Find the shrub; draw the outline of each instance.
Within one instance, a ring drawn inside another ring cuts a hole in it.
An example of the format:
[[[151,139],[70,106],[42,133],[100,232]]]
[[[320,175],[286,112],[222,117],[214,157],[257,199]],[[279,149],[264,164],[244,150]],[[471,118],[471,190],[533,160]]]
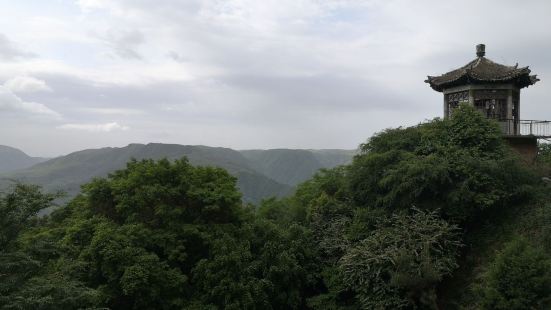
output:
[[[523,196],[535,180],[507,147],[495,122],[486,119],[470,106],[461,106],[450,119],[438,120],[412,127],[387,130],[371,138],[368,143],[362,146],[362,153],[356,157],[348,170],[348,187],[356,205],[383,208],[390,211],[410,208],[411,205],[430,210],[440,209],[444,217],[455,222],[461,222],[479,217],[480,213],[493,207],[498,207]]]
[[[339,265],[346,284],[354,291],[362,307],[366,309],[397,309],[414,307],[431,308],[436,308],[436,295],[434,289],[444,276],[449,275],[457,266],[456,259],[460,245],[457,226],[451,225],[442,219],[434,212],[426,212],[415,209],[413,215],[395,215],[391,218],[389,223],[384,223],[367,238],[361,241],[347,252],[341,259]]]
[[[493,263],[484,275],[483,283],[477,289],[480,295],[481,302],[480,303],[481,307],[485,309],[507,310],[524,309],[549,309],[551,306],[551,259],[545,256],[543,252],[533,247],[525,239],[515,239],[507,244],[502,252],[497,255]]]

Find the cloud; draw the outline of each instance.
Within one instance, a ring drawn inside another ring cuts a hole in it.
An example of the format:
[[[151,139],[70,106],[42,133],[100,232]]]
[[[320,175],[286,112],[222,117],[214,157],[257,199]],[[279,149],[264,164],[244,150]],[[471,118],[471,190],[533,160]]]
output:
[[[174,51],[171,51],[167,53],[167,57],[175,61],[181,63],[185,63],[183,62],[190,61],[178,53]]]
[[[93,113],[103,115],[141,115],[145,114],[145,112],[141,110],[137,109],[127,108],[93,108],[89,107],[87,108],[82,108],[81,110],[88,113]]]
[[[0,33],[0,60],[6,60],[11,61],[24,58],[29,58],[34,56],[34,54],[24,51],[20,49],[11,41],[3,34]]]
[[[52,90],[46,83],[44,80],[39,79],[29,76],[18,76],[8,80],[4,83],[4,87],[15,93],[37,92],[44,91],[51,92]]]
[[[137,30],[127,30],[109,29],[106,34],[101,37],[104,41],[112,50],[118,57],[128,59],[142,59],[142,57],[137,51],[138,47],[145,42],[145,37],[143,33]]]
[[[529,67],[543,79],[537,85],[522,92],[522,118],[551,118],[551,108],[546,76],[551,76],[551,19],[547,18],[551,1],[537,0],[524,2],[464,0],[460,6],[447,1],[371,0],[154,0],[78,0],[79,11],[68,1],[39,2],[33,11],[16,1],[3,1],[0,8],[5,13],[0,21],[0,29],[13,29],[18,43],[32,47],[40,57],[29,58],[12,42],[3,37],[4,54],[16,61],[2,62],[0,81],[16,76],[31,76],[44,81],[54,91],[16,93],[25,101],[39,102],[56,111],[61,111],[74,130],[36,129],[35,135],[51,132],[50,144],[72,150],[85,145],[123,145],[134,141],[149,142],[193,143],[243,148],[272,147],[319,147],[352,148],[375,132],[391,126],[410,125],[441,115],[442,96],[423,83],[426,76],[440,74],[463,65],[475,57],[474,46],[478,43],[487,43],[488,58],[501,63]],[[119,134],[103,135],[82,135],[82,130],[101,131],[98,126],[115,120],[120,124],[131,125],[132,129]],[[461,16],[461,23],[449,23],[450,16]],[[9,133],[22,141],[27,137],[18,133]],[[63,140],[54,137],[87,137]],[[26,128],[39,128],[33,124],[25,124]],[[8,117],[0,119],[6,127]]]
[[[117,131],[122,130],[120,131],[125,131],[130,129],[129,127],[120,125],[116,122],[110,122],[112,123],[93,124],[89,124],[72,123],[61,125],[57,127],[58,129],[69,130],[76,130],[92,132],[108,132]]]
[[[94,9],[101,8],[109,4],[109,1],[103,0],[78,0],[77,3],[83,10],[88,11]]]
[[[27,115],[42,116],[55,119],[60,119],[61,115],[57,112],[49,108],[45,105],[40,103],[30,102],[25,101],[16,95],[9,89],[5,87],[0,85],[0,111],[4,111],[23,114]]]

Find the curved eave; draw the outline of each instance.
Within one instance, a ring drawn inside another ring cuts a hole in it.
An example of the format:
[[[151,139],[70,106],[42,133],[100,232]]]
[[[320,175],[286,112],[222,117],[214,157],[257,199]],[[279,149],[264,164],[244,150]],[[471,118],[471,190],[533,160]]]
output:
[[[431,88],[440,92],[448,88],[456,86],[472,84],[515,84],[517,87],[522,88],[535,84],[539,80],[535,75],[531,76],[529,67],[523,67],[519,68],[517,63],[515,66],[508,66],[497,63],[483,56],[475,59],[464,66],[446,73],[439,76],[429,76],[425,82],[430,84]]]
[[[539,81],[536,75],[529,75],[530,70],[528,68],[528,72],[498,78],[488,79],[481,79],[471,72],[464,72],[466,73],[455,78],[444,81],[434,81],[441,77],[428,76],[424,82],[429,84],[431,88],[441,93],[445,89],[457,86],[472,84],[503,84],[512,83],[521,89],[532,85]]]

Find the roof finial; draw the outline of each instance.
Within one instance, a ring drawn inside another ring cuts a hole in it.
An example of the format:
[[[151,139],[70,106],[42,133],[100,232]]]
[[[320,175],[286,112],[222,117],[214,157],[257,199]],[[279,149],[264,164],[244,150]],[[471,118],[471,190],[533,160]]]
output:
[[[483,44],[480,44],[476,45],[476,55],[479,57],[484,57],[485,55],[485,45]]]

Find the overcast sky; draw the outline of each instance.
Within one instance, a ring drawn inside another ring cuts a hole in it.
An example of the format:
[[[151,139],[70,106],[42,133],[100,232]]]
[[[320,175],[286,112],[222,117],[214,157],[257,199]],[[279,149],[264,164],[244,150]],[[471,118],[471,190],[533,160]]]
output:
[[[509,65],[529,66],[542,80],[534,86],[522,91],[522,119],[551,119],[551,1],[511,1],[274,0],[0,0],[0,144],[14,146],[34,156],[54,156],[82,149],[152,142],[222,146],[238,149],[261,148],[355,148],[375,132],[390,127],[413,125],[442,115],[442,96],[423,82],[427,75],[438,75],[463,65],[475,58],[475,44],[485,43],[488,58]]]

